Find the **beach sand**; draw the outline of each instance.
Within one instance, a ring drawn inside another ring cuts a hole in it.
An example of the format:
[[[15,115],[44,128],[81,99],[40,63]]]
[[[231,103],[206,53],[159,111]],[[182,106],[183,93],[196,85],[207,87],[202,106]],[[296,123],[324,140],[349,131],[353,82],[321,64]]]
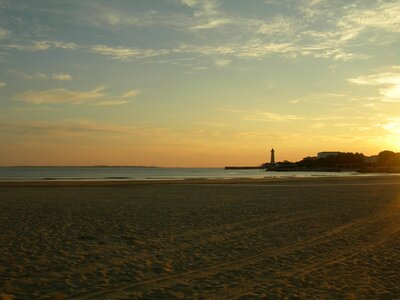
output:
[[[251,299],[280,298],[400,298],[400,177],[359,178],[300,179],[288,180],[261,180],[158,182],[147,183],[135,182],[114,183],[90,182],[0,183],[0,299]]]

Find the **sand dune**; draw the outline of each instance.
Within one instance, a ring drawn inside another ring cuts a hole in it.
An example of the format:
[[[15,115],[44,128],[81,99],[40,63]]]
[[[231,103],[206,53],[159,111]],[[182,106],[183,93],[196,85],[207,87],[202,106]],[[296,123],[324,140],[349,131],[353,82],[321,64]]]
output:
[[[232,184],[173,184],[90,186],[68,186],[0,187],[0,294],[17,299],[39,298],[44,299],[130,299],[134,298],[181,299],[195,298],[218,299],[251,299],[296,297],[305,298],[400,298],[400,180],[396,178],[382,179],[361,179],[349,180],[311,179],[252,185],[247,182]]]

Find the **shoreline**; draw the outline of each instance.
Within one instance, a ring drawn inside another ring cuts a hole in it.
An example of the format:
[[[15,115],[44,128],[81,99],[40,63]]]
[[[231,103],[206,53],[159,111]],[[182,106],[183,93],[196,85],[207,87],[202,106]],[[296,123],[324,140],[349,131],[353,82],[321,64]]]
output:
[[[392,174],[378,175],[357,174],[353,176],[323,176],[301,177],[279,177],[257,178],[235,178],[209,179],[205,178],[173,179],[148,179],[144,180],[130,179],[111,180],[107,179],[70,179],[66,180],[62,179],[46,180],[47,179],[31,180],[0,180],[0,187],[50,187],[73,186],[79,187],[90,186],[120,186],[143,185],[259,185],[306,184],[351,184],[358,184],[366,181],[370,183],[377,182],[377,183],[384,182],[387,184],[389,179],[394,184],[400,184],[400,176]]]

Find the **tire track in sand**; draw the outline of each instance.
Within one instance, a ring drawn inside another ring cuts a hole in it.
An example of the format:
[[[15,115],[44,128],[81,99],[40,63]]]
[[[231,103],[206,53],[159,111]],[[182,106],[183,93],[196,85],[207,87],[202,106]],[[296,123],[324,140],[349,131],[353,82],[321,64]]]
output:
[[[280,247],[265,250],[250,256],[243,257],[234,261],[216,264],[211,266],[158,277],[131,284],[128,284],[118,287],[93,293],[79,295],[87,299],[91,299],[116,293],[128,292],[140,287],[149,286],[157,284],[161,284],[161,286],[168,285],[168,282],[180,280],[181,281],[187,281],[193,278],[203,277],[210,274],[222,272],[222,270],[231,269],[237,269],[244,265],[255,263],[271,256],[281,256],[316,244],[320,242],[328,242],[333,240],[342,232],[352,228],[370,223],[373,223],[381,219],[386,218],[392,214],[390,213],[382,213],[374,216],[360,219],[336,227],[318,236],[295,243]]]
[[[316,271],[321,270],[332,265],[339,264],[345,261],[353,258],[363,253],[367,253],[376,248],[379,247],[391,239],[394,238],[400,234],[400,224],[397,219],[391,220],[382,219],[385,223],[383,228],[374,234],[373,238],[366,240],[356,240],[354,245],[348,248],[327,252],[325,256],[316,256],[312,262],[308,260],[304,263],[298,264],[292,267],[292,270],[285,272],[278,272],[279,279],[279,283],[283,281],[282,277],[284,278],[301,277]],[[251,281],[246,281],[246,288],[237,288],[232,290],[226,291],[222,294],[216,296],[216,298],[221,297],[238,298],[246,295],[250,293],[254,290],[254,287],[262,285],[263,281],[255,282],[253,278]],[[384,214],[384,218],[391,217],[399,216],[399,214],[393,213]],[[375,221],[378,221],[382,218],[376,218]],[[371,222],[371,225],[375,225],[375,222]]]

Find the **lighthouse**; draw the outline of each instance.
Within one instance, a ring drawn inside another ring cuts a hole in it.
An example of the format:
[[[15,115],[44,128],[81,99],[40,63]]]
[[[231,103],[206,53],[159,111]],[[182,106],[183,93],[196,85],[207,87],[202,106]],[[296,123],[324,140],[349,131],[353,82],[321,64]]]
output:
[[[271,152],[271,158],[270,163],[271,165],[275,164],[275,151],[272,147]]]

